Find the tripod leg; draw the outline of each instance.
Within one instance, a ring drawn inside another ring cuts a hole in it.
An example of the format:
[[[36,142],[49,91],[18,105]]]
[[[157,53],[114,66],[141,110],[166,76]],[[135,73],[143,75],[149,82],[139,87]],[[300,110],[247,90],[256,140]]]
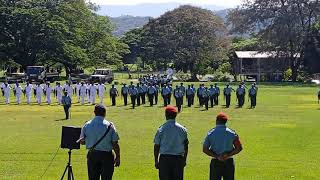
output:
[[[70,172],[71,176],[70,180],[74,180],[73,169],[72,171],[72,166],[70,166]]]
[[[61,178],[61,180],[63,180],[66,172],[68,168],[68,165],[67,165]]]

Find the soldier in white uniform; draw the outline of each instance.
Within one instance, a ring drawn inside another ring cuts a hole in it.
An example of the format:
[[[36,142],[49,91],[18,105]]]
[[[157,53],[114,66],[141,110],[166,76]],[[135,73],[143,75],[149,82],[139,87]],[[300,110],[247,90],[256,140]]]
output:
[[[77,98],[78,103],[80,103],[80,88],[81,84],[82,83],[78,82],[75,87],[75,91]]]
[[[21,96],[23,92],[22,91],[22,87],[17,83],[16,82],[14,90],[16,98],[16,103],[19,104],[21,103]]]
[[[27,100],[27,104],[30,104],[31,103],[31,99],[33,87],[30,83],[27,83],[24,89],[24,92]]]
[[[3,90],[5,99],[5,103],[8,104],[10,103],[10,94],[11,88],[9,84],[7,83],[5,83],[3,87]]]
[[[95,101],[97,93],[97,86],[94,84],[93,83],[90,87],[90,95],[91,99],[90,102],[94,105],[95,105]]]
[[[46,85],[44,90],[45,92],[46,97],[46,101],[50,106],[51,102],[51,94],[53,91],[53,89],[50,85],[50,83],[46,83],[48,84]]]
[[[66,91],[67,92],[69,97],[72,98],[73,92],[73,88],[69,82],[67,82],[64,86],[64,91]]]
[[[40,84],[39,82],[35,88],[36,96],[36,100],[39,105],[41,104],[42,99],[43,89]]]
[[[87,99],[88,103],[92,103],[91,102],[90,89],[92,85],[91,83],[87,83],[86,85],[87,89]]]
[[[85,99],[85,97],[87,93],[87,86],[83,83],[85,82],[82,82],[79,90],[80,95],[81,99],[81,104],[84,105]]]
[[[103,100],[106,89],[105,85],[100,82],[98,86],[98,91],[100,100],[100,104],[104,103],[103,102]]]
[[[62,102],[63,88],[59,82],[56,84],[55,90],[53,91],[55,91],[55,95],[57,99],[58,104],[60,105]]]

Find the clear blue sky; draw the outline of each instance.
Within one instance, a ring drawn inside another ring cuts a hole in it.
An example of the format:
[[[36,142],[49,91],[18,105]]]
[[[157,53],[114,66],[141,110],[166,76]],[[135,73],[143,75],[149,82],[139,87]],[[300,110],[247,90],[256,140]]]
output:
[[[87,0],[93,2],[99,5],[133,5],[145,3],[167,3],[169,2],[186,4],[203,5],[215,5],[225,7],[234,7],[238,5],[240,5],[242,0],[158,0],[154,1],[146,0]]]

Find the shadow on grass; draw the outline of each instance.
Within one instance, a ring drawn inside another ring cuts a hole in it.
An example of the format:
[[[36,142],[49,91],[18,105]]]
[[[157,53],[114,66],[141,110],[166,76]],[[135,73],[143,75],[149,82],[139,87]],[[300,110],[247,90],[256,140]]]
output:
[[[67,119],[63,118],[61,119],[53,120],[57,122],[60,121],[66,121],[71,119]]]

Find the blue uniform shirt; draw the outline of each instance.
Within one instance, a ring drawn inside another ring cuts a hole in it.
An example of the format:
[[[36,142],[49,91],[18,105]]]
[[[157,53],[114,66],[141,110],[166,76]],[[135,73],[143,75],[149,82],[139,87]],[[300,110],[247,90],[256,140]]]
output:
[[[63,96],[61,101],[63,105],[68,106],[70,106],[72,102],[71,98],[67,95],[68,96]]]
[[[138,94],[138,90],[135,88],[130,88],[129,91],[128,91],[131,96],[136,96]]]
[[[187,133],[187,129],[185,128],[174,120],[167,120],[167,122],[165,123],[158,129],[154,139],[154,144],[160,145],[160,154],[163,155],[184,155],[185,151],[184,148],[186,143],[188,143]]]
[[[217,125],[216,128],[215,128],[208,132],[208,134],[204,141],[204,146],[212,151],[218,155],[223,155],[224,153],[228,153],[234,150],[234,143],[237,141],[239,141],[239,138],[235,131],[232,130],[228,128],[224,125]]]
[[[82,129],[81,133],[80,138],[85,138],[86,148],[88,149],[92,147],[104,134],[106,132],[107,128],[111,123],[106,120],[102,117],[100,116],[96,116],[95,118],[90,121],[87,122]],[[101,151],[105,151],[109,152],[112,151],[113,147],[112,143],[118,141],[119,139],[118,133],[117,133],[115,128],[113,124],[108,133],[104,138],[95,148],[95,150]]]
[[[162,95],[167,95],[171,93],[171,91],[169,87],[165,87],[163,88],[162,89]]]

